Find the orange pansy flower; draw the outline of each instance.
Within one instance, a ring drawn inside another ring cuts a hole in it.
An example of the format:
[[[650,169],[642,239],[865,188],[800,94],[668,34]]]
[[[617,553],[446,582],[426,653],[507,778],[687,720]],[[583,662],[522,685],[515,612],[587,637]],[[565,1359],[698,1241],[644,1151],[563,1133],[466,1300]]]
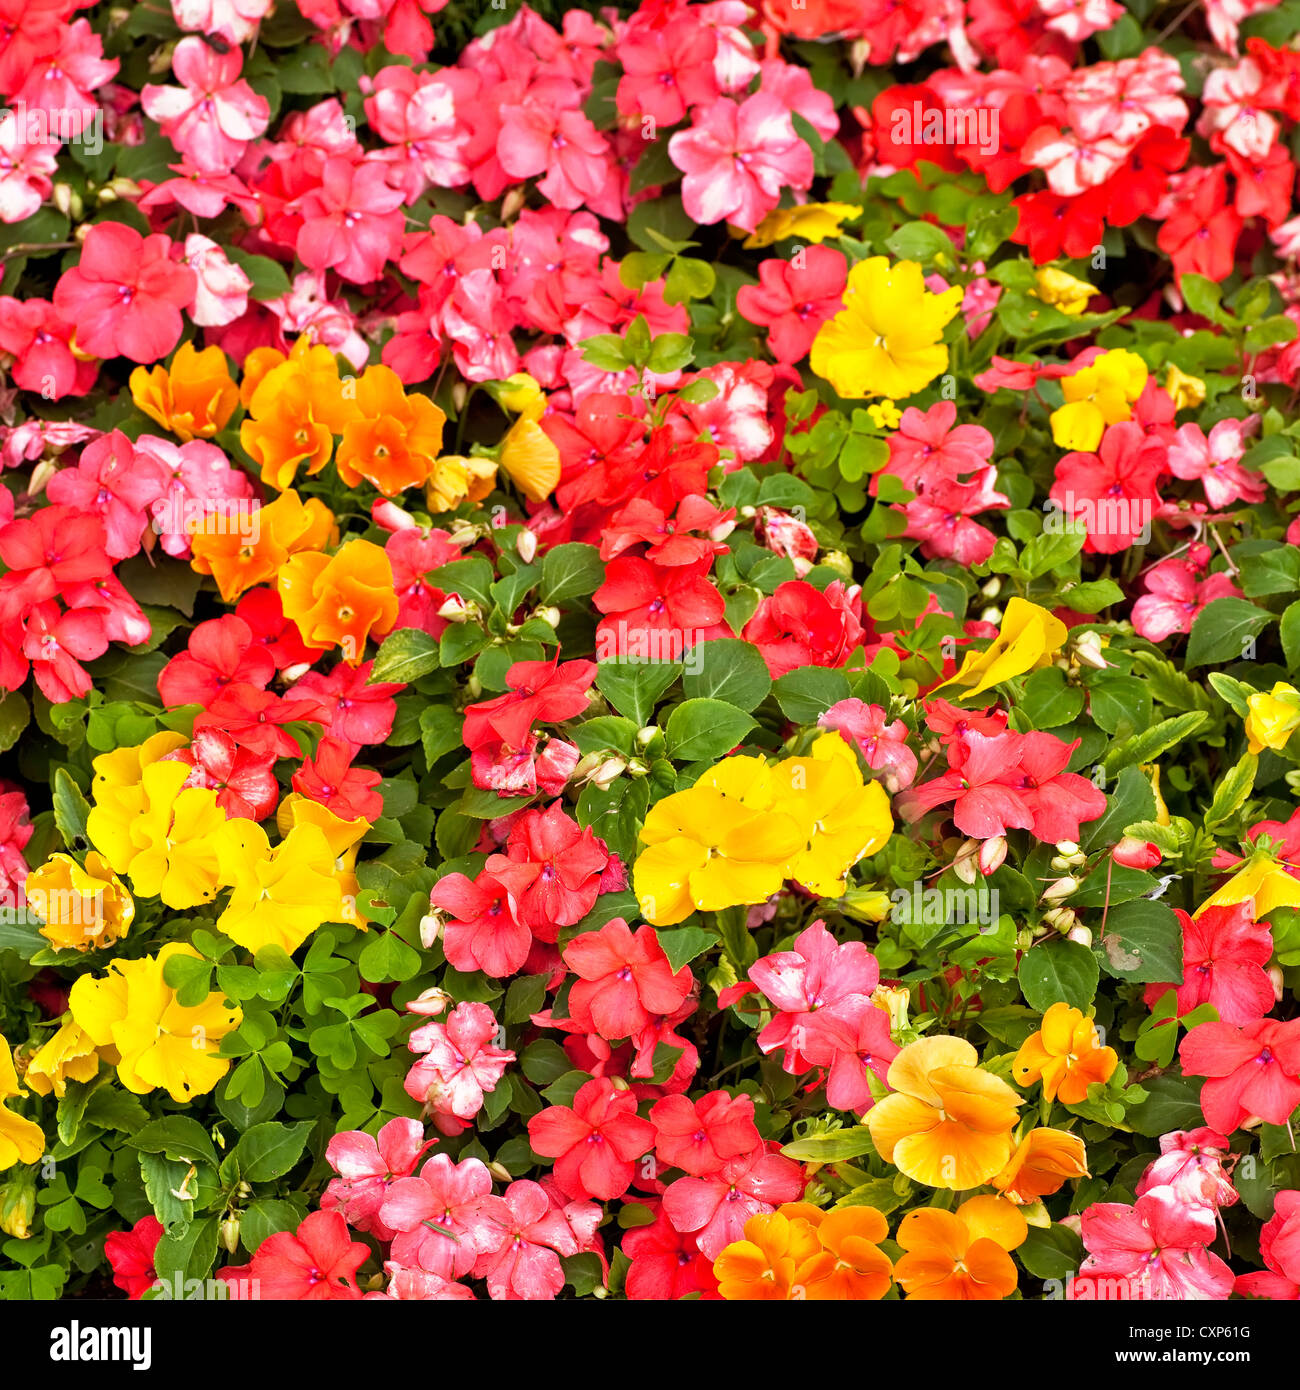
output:
[[[250,417],[240,425],[241,445],[260,466],[263,483],[282,491],[291,485],[299,467],[305,465],[309,476],[321,472],[331,457],[335,437],[357,414],[355,403],[345,397],[335,357],[325,347],[299,347],[306,340],[299,338],[288,358],[266,371],[246,400]]]
[[[778,1211],[751,1217],[744,1226],[745,1239],[728,1245],[713,1263],[722,1299],[730,1301],[787,1301],[798,1284],[797,1272],[821,1253],[822,1247],[812,1223],[802,1217],[789,1217]]]
[[[314,552],[296,553],[280,569],[277,582],[284,614],[296,624],[305,642],[311,647],[341,646],[343,659],[353,666],[360,664],[368,636],[382,637],[391,629],[399,611],[391,565],[383,548],[362,539],[351,539],[333,557]]]
[[[424,484],[433,472],[442,441],[445,413],[426,396],[406,393],[400,377],[387,366],[377,365],[368,367],[356,384],[356,418],[346,424],[335,463],[340,477],[351,488],[364,479],[386,495],[393,496],[407,488]]]
[[[159,365],[151,369],[136,366],[130,378],[131,395],[137,407],[183,442],[215,436],[229,421],[239,401],[239,391],[231,377],[223,351],[214,345],[197,352],[189,341],[177,350],[170,368]]]
[[[1003,1195],[1014,1203],[1028,1205],[1059,1190],[1067,1180],[1087,1176],[1086,1149],[1082,1139],[1067,1131],[1040,1127],[1031,1130],[1020,1143],[1007,1166],[990,1181]]]
[[[801,1267],[797,1274],[797,1285],[802,1287],[804,1298],[810,1301],[872,1301],[884,1298],[892,1283],[892,1261],[878,1246],[888,1235],[888,1224],[883,1214],[873,1207],[857,1206],[818,1213],[819,1220],[813,1223],[821,1249],[821,1254]]]
[[[273,581],[290,556],[300,551],[317,550],[330,543],[336,533],[333,515],[320,499],[308,499],[305,503],[290,489],[250,514],[251,526],[198,531],[191,534],[192,567],[197,573],[214,575],[224,603],[232,604],[250,587]]]
[[[1063,1001],[1051,1005],[1043,1017],[1041,1028],[1023,1043],[1013,1063],[1013,1075],[1019,1085],[1026,1087],[1041,1078],[1044,1097],[1049,1101],[1059,1098],[1063,1104],[1074,1105],[1086,1100],[1090,1084],[1107,1082],[1119,1063],[1114,1049],[1100,1046],[1094,1021]]]
[[[886,1081],[894,1093],[875,1103],[865,1118],[878,1153],[911,1179],[931,1187],[961,1190],[984,1185],[1007,1164],[1013,1150],[1011,1135],[1022,1100],[1006,1082],[978,1068],[978,1054],[971,1044],[953,1036],[926,1037],[903,1048],[890,1065]]]
[[[1001,1301],[1015,1291],[1018,1279],[1017,1269],[1008,1252],[1023,1243],[1029,1231],[1024,1217],[1012,1203],[995,1196],[976,1196],[961,1204],[954,1213],[931,1208],[909,1212],[900,1225],[896,1239],[906,1252],[893,1271],[909,1298],[925,1300]]]

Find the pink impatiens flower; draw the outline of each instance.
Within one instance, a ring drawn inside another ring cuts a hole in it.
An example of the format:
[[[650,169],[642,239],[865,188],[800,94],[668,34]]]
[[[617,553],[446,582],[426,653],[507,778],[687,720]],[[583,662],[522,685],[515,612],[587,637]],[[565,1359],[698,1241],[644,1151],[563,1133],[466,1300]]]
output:
[[[739,103],[725,96],[695,110],[691,127],[670,137],[668,149],[672,162],[683,171],[682,198],[687,214],[702,226],[726,220],[747,231],[754,231],[765,214],[776,207],[784,187],[803,192],[811,186],[814,173],[813,151],[796,133],[787,106],[776,96],[762,91]]]
[[[1249,1297],[1289,1301],[1300,1300],[1300,1191],[1284,1190],[1276,1194],[1273,1213],[1260,1232],[1260,1255],[1267,1268],[1261,1272],[1253,1272],[1237,1276],[1234,1292]]]
[[[736,309],[747,321],[768,328],[768,346],[778,363],[796,363],[808,353],[822,323],[833,317],[842,307],[847,278],[847,262],[842,253],[816,243],[802,250],[797,262],[776,256],[762,261],[759,266],[759,284],[742,286],[736,297]]]
[[[797,935],[792,950],[767,955],[750,967],[749,977],[777,1010],[776,1017],[758,1034],[758,1045],[765,1054],[783,1048],[783,1068],[791,1074],[801,1074],[814,1064],[808,1051],[809,1047],[821,1057],[824,1051],[814,1042],[811,1024],[820,1011],[829,1010],[843,1016],[848,1007],[868,999],[879,983],[879,967],[864,942],[838,943],[820,919]]]
[[[311,271],[335,270],[343,279],[365,285],[382,277],[386,265],[398,257],[405,221],[401,208],[405,195],[387,181],[387,166],[380,162],[334,157],[325,161],[317,188],[305,194],[301,201],[302,225],[296,240],[297,255]]]
[[[1300,1102],[1300,1019],[1283,1022],[1260,1018],[1239,1028],[1225,1022],[1206,1022],[1193,1027],[1181,1041],[1180,1058],[1184,1075],[1208,1077],[1201,1090],[1200,1105],[1210,1127],[1228,1136],[1253,1117],[1275,1125],[1285,1125]]]
[[[1119,1286],[1117,1297],[1144,1300],[1226,1301],[1233,1287],[1234,1275],[1224,1261],[1206,1249],[1216,1236],[1216,1222],[1212,1209],[1189,1204],[1170,1186],[1150,1188],[1131,1206],[1119,1203],[1096,1203],[1082,1213],[1082,1239],[1089,1253],[1071,1283],[1070,1297],[1107,1297]]]
[[[508,1214],[501,1198],[492,1195],[492,1178],[485,1164],[473,1157],[456,1163],[447,1154],[438,1154],[427,1160],[416,1177],[401,1177],[389,1185],[379,1211],[379,1221],[397,1233],[392,1240],[391,1257],[399,1265],[421,1269],[446,1279],[456,1279],[471,1271],[479,1255],[498,1246]]]
[[[777,1152],[775,1143],[770,1149],[758,1145],[751,1151],[728,1161],[717,1171],[702,1177],[686,1176],[672,1182],[664,1192],[663,1207],[676,1230],[695,1234],[700,1252],[713,1261],[728,1244],[743,1239],[744,1224],[751,1216],[769,1213],[783,1203],[798,1201],[803,1194],[805,1183],[802,1166]]]
[[[868,705],[854,697],[838,702],[818,718],[819,727],[838,730],[845,739],[859,750],[870,768],[881,773],[880,781],[892,795],[910,786],[915,779],[918,768],[917,756],[905,743],[909,733],[906,723],[900,719],[889,722],[887,711],[876,705]]]
[[[333,1135],[326,1149],[326,1159],[337,1175],[328,1185],[320,1201],[321,1210],[338,1210],[353,1229],[372,1233],[380,1240],[391,1240],[396,1233],[381,1220],[380,1210],[392,1181],[411,1175],[422,1154],[437,1140],[425,1140],[422,1124],[412,1118],[396,1118],[384,1125],[375,1137],[358,1130]]]
[[[123,356],[142,364],[152,363],[170,352],[178,343],[183,329],[182,310],[194,301],[197,283],[194,270],[171,259],[171,239],[161,234],[144,237],[133,228],[118,222],[93,223],[83,244],[79,263],[64,273],[54,288],[53,303],[60,316],[76,326],[77,348],[102,359]]]
[[[1145,574],[1144,581],[1147,591],[1136,600],[1130,616],[1137,634],[1153,642],[1161,642],[1173,634],[1190,632],[1194,620],[1206,605],[1216,599],[1230,596],[1241,597],[1241,591],[1228,572],[1219,572],[1200,578],[1211,557],[1209,547],[1198,543],[1191,546],[1186,557],[1170,557],[1159,562]]]
[[[162,133],[198,169],[207,173],[229,173],[238,162],[250,143],[266,132],[270,115],[269,103],[240,78],[244,58],[238,46],[220,54],[199,36],[181,38],[172,55],[172,72],[181,86],[144,85],[140,97],[146,115],[158,123]]]
[[[423,1054],[407,1075],[404,1085],[409,1095],[429,1108],[439,1129],[456,1134],[482,1109],[485,1092],[493,1091],[516,1054],[491,1044],[498,1034],[498,1024],[490,1008],[481,1002],[458,1003],[444,1022],[427,1023],[413,1032],[409,1041],[410,1051]]]
[[[564,1286],[564,1271],[559,1258],[578,1254],[589,1241],[600,1218],[600,1208],[592,1203],[574,1202],[559,1206],[542,1184],[527,1179],[512,1182],[502,1196],[495,1240],[478,1258],[473,1271],[474,1276],[486,1279],[491,1299],[501,1301],[541,1301],[554,1299]],[[575,1230],[575,1220],[587,1233],[584,1241]]]
[[[1259,503],[1264,499],[1267,484],[1263,474],[1244,468],[1241,462],[1246,450],[1246,439],[1258,428],[1259,416],[1253,416],[1245,420],[1227,419],[1215,423],[1207,437],[1197,424],[1191,423],[1182,425],[1169,449],[1168,466],[1176,477],[1186,480],[1200,479],[1210,508],[1217,510],[1232,506],[1238,502]]]
[[[1139,1197],[1155,1187],[1168,1186],[1185,1202],[1214,1209],[1235,1204],[1239,1198],[1224,1165],[1227,1160],[1229,1170],[1237,1161],[1230,1154],[1230,1140],[1207,1127],[1193,1130],[1173,1132],[1160,1138],[1161,1155],[1147,1168],[1136,1190]]]

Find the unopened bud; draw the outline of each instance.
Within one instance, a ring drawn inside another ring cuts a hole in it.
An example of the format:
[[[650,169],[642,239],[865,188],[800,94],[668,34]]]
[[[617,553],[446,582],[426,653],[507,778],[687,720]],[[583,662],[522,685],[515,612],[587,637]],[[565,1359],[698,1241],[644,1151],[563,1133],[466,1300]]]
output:
[[[1079,882],[1072,876],[1066,875],[1050,884],[1043,893],[1041,900],[1047,902],[1059,902],[1073,895],[1079,889]]]
[[[516,539],[516,552],[521,560],[526,564],[531,563],[537,554],[538,540],[536,533],[526,528],[519,533]]]
[[[446,919],[443,913],[431,912],[421,918],[419,929],[421,943],[425,950],[431,949],[440,938]]]
[[[1093,934],[1089,928],[1081,924],[1072,928],[1067,934],[1067,939],[1070,941],[1090,949],[1093,943]]]
[[[998,835],[985,840],[981,845],[978,862],[981,874],[988,876],[996,872],[1005,861],[1008,847],[1005,836]]]
[[[452,996],[439,987],[430,987],[406,1004],[406,1011],[424,1016],[435,1016],[443,1012],[452,1000]],[[421,934],[422,944],[424,935],[423,926],[424,921],[432,921],[431,917],[422,918]]]
[[[233,1215],[220,1222],[219,1237],[222,1247],[229,1254],[233,1256],[238,1250],[241,1224],[237,1216]]]
[[[546,623],[553,629],[557,628],[562,616],[557,607],[547,605],[537,608],[532,615]]]
[[[480,611],[478,604],[472,600],[466,601],[456,594],[450,594],[437,611],[437,616],[453,624],[461,624],[479,619]]]
[[[501,223],[506,223],[512,220],[523,208],[526,196],[526,191],[522,185],[516,185],[511,187],[502,200],[500,215]]]
[[[1065,1227],[1072,1231],[1076,1236],[1081,1235],[1081,1214],[1070,1214],[1059,1218],[1057,1224]]]
[[[831,568],[841,575],[846,580],[850,580],[853,575],[853,566],[851,558],[844,552],[839,550],[828,550],[820,557],[819,564]]]
[[[295,683],[303,677],[313,667],[311,662],[302,662],[289,666],[283,673],[283,678],[287,684]]]
[[[881,890],[869,889],[858,886],[849,886],[838,905],[840,912],[856,921],[875,923],[881,922],[888,918],[893,904],[889,894]]]
[[[1079,636],[1074,643],[1074,657],[1080,664],[1099,670],[1108,669],[1109,665],[1102,653],[1102,642],[1100,634],[1090,631]]]
[[[979,589],[983,597],[991,600],[995,599],[1000,595],[1002,587],[1002,581],[1000,576],[993,576]]]
[[[1158,866],[1162,860],[1162,853],[1158,846],[1135,837],[1125,836],[1113,848],[1112,857],[1115,862],[1125,867],[1141,870],[1146,870]]]
[[[976,882],[979,872],[978,858],[980,853],[980,843],[973,839],[968,839],[960,847],[952,863],[953,872],[962,883],[972,885]]]
[[[500,1161],[492,1160],[485,1165],[492,1176],[496,1181],[508,1184],[513,1180],[510,1171]]]
[[[1281,1002],[1283,998],[1285,987],[1284,975],[1282,969],[1276,965],[1271,965],[1267,971],[1273,990],[1276,1002]]]
[[[639,749],[646,749],[660,731],[657,725],[649,725],[640,729],[636,736],[636,744]]]

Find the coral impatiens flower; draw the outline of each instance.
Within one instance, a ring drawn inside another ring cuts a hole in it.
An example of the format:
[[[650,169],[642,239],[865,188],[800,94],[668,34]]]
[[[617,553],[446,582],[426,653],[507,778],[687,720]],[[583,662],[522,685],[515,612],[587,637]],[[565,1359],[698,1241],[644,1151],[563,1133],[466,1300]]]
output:
[[[340,646],[344,661],[355,667],[362,662],[367,638],[385,636],[396,621],[398,602],[393,586],[392,566],[382,548],[364,539],[352,538],[333,556],[306,550],[291,556],[280,568],[276,584],[286,617],[294,621],[307,644],[317,647]]]
[[[898,400],[914,395],[947,369],[950,354],[942,341],[944,328],[960,309],[963,290],[954,286],[937,295],[927,290],[921,266],[912,260],[890,264],[886,256],[873,256],[855,264],[849,272],[842,310],[821,327],[812,345],[810,362],[813,372],[827,380],[839,395],[848,399],[877,396]]]
[[[394,496],[407,488],[423,485],[430,476],[441,447],[446,415],[427,396],[406,393],[400,378],[388,366],[369,366],[355,383],[355,418],[346,422],[335,462],[339,477],[350,487],[356,487],[363,479],[387,496]]]
[[[958,1191],[984,1185],[1005,1167],[1014,1152],[1011,1135],[1022,1100],[1007,1083],[980,1068],[976,1048],[961,1038],[934,1035],[905,1046],[890,1065],[886,1081],[893,1092],[868,1110],[866,1122],[879,1155],[913,1180],[932,1187]]]
[[[327,734],[320,741],[313,757],[306,759],[292,777],[293,790],[325,806],[342,820],[375,822],[383,814],[383,797],[378,789],[381,778],[377,771],[351,766],[355,745]]]
[[[1076,1105],[1086,1101],[1090,1085],[1106,1083],[1118,1065],[1118,1057],[1113,1048],[1099,1046],[1096,1026],[1092,1019],[1062,1000],[1050,1006],[1043,1016],[1041,1027],[1022,1044],[1013,1063],[1012,1072],[1018,1085],[1026,1088],[1041,1079],[1044,1098],[1049,1101],[1059,1099],[1064,1105]]]
[[[898,1260],[893,1273],[909,1299],[935,1300],[999,1301],[1008,1297],[1017,1289],[1018,1271],[1009,1253],[1023,1243],[1029,1233],[1025,1219],[1014,1204],[995,1196],[975,1196],[962,1203],[954,1212],[931,1208],[911,1211],[898,1227],[897,1240],[906,1253]]]
[[[406,1076],[404,1087],[411,1097],[425,1105],[436,1118],[447,1117],[460,1122],[472,1120],[482,1107],[485,1093],[493,1091],[510,1063],[515,1060],[515,1053],[491,1044],[498,1035],[498,1024],[490,1008],[479,1002],[458,1003],[443,1022],[431,1022],[414,1030],[407,1046],[421,1056]],[[457,1123],[450,1132],[458,1132],[461,1126]]]
[[[1150,1009],[1170,987],[1177,990],[1177,1017],[1182,1017],[1206,1002],[1214,1006],[1222,1022],[1239,1025],[1261,1018],[1272,1009],[1276,999],[1266,967],[1273,954],[1273,939],[1267,924],[1256,922],[1251,901],[1228,906],[1208,908],[1195,918],[1180,909],[1174,909],[1182,930],[1184,975],[1182,983],[1148,984],[1143,999]]]
[[[673,972],[653,927],[643,924],[634,934],[622,918],[614,918],[598,930],[577,935],[563,950],[563,959],[577,977],[570,991],[568,1001],[570,1016],[585,1030],[612,1041],[636,1035],[656,1017],[674,1014],[692,990],[694,980],[688,965]]]
[[[572,1106],[551,1106],[528,1120],[529,1143],[536,1152],[555,1159],[555,1179],[572,1199],[595,1197],[604,1201],[624,1195],[633,1179],[636,1160],[655,1146],[654,1125],[636,1116],[637,1100],[632,1091],[617,1088],[609,1078],[597,1078],[584,1084],[575,1095]]]
[[[399,1265],[419,1268],[449,1280],[470,1272],[480,1254],[499,1248],[510,1214],[502,1199],[492,1195],[492,1176],[482,1161],[471,1157],[455,1163],[448,1154],[436,1154],[425,1163],[416,1177],[399,1177],[388,1185],[378,1213],[380,1224],[395,1232],[390,1256]]]
[[[158,676],[158,693],[168,708],[191,704],[207,707],[229,684],[245,683],[264,689],[275,675],[274,661],[264,647],[254,643],[252,630],[238,615],[229,614],[199,624],[190,632],[186,650],[171,659]]]
[[[226,1004],[220,989],[209,994],[200,1004],[189,1006],[178,1002],[176,990],[164,981],[165,964],[174,957],[201,959],[198,952],[187,944],[173,941],[163,945],[157,955],[134,959],[113,959],[104,978],[82,975],[74,982],[69,999],[73,1018],[99,1048],[117,1056],[117,1076],[127,1090],[142,1095],[162,1087],[179,1105],[212,1090],[227,1072],[231,1061],[217,1054],[222,1039],[242,1022],[240,1007]]]
[[[1180,1058],[1184,1075],[1209,1077],[1201,1089],[1200,1103],[1208,1125],[1227,1136],[1254,1117],[1274,1125],[1286,1125],[1300,1101],[1300,1019],[1284,1022],[1261,1018],[1238,1028],[1224,1022],[1206,1022],[1193,1027],[1181,1041]]]
[[[153,1214],[141,1218],[127,1231],[115,1231],[106,1236],[104,1242],[104,1253],[113,1272],[113,1282],[133,1300],[137,1300],[154,1285],[158,1277],[154,1264],[156,1248],[165,1230],[161,1223]]]
[[[650,1113],[650,1119],[657,1132],[656,1155],[666,1167],[675,1167],[695,1176],[701,1176],[718,1171],[730,1160],[761,1147],[761,1139],[754,1123],[754,1105],[752,1097],[742,1094],[733,1098],[724,1091],[714,1091],[693,1101],[684,1095],[670,1095],[656,1102]]]
[[[692,1234],[678,1231],[660,1206],[652,1223],[629,1230],[622,1238],[621,1249],[631,1262],[624,1282],[627,1299],[638,1301],[675,1301],[689,1294],[699,1292],[703,1298],[716,1298],[716,1281],[710,1260],[701,1253]]]
[[[224,353],[215,345],[197,352],[191,342],[184,342],[177,351],[170,367],[134,368],[130,378],[130,391],[136,406],[183,442],[217,435],[229,421],[239,402],[239,391],[230,375]]]
[[[142,365],[156,361],[176,347],[183,330],[182,310],[193,301],[198,282],[192,269],[171,259],[172,241],[165,235],[144,236],[124,223],[104,221],[90,225],[77,265],[65,272],[54,289],[53,302],[58,313],[75,327],[77,350],[102,358],[123,356]]]
[[[866,639],[860,599],[839,580],[832,581],[824,591],[803,580],[790,580],[779,585],[774,593],[763,598],[741,634],[759,648],[773,680],[801,667],[814,666],[833,668],[843,667]]]
[[[378,1216],[388,1189],[394,1180],[410,1175],[425,1152],[436,1140],[425,1140],[423,1124],[405,1116],[388,1121],[374,1136],[357,1130],[334,1134],[326,1148],[326,1159],[337,1176],[331,1180],[321,1198],[321,1210],[338,1210],[355,1230],[375,1233],[378,1239],[391,1240],[395,1233]]]
[[[664,1209],[676,1230],[694,1233],[701,1253],[714,1260],[726,1246],[742,1238],[746,1221],[753,1215],[770,1212],[783,1203],[797,1201],[803,1194],[805,1183],[803,1167],[776,1151],[777,1145],[762,1145],[727,1162],[715,1172],[699,1177],[687,1176],[670,1183],[663,1196]]]
[[[264,1239],[247,1266],[221,1268],[216,1275],[227,1281],[231,1298],[255,1297],[283,1301],[321,1301],[354,1300],[362,1298],[355,1275],[372,1253],[367,1243],[351,1241],[346,1221],[337,1211],[319,1210],[306,1216],[295,1232],[283,1231]]]
[[[1300,1190],[1283,1190],[1276,1194],[1273,1213],[1261,1230],[1259,1244],[1261,1258],[1266,1266],[1266,1271],[1243,1274],[1236,1276],[1233,1292],[1247,1297],[1291,1301],[1300,1300]]]

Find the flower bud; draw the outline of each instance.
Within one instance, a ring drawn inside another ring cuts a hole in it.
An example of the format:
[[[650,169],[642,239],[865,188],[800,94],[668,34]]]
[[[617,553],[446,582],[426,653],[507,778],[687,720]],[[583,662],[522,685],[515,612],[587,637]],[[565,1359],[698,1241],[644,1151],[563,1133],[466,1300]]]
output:
[[[515,542],[516,552],[521,560],[526,564],[531,563],[537,553],[538,539],[536,533],[526,528],[518,534]]]
[[[992,875],[1005,862],[1007,851],[1007,842],[1005,836],[998,835],[985,840],[981,845],[978,860],[980,872],[985,876]]]
[[[222,1247],[230,1255],[235,1255],[238,1249],[241,1223],[237,1215],[232,1215],[220,1222],[219,1233],[219,1239]]]
[[[992,576],[980,589],[980,593],[985,597],[991,600],[995,599],[1000,595],[1002,587],[1002,581],[1000,576]]]
[[[1067,934],[1067,940],[1082,945],[1087,948],[1091,948],[1093,941],[1093,935],[1090,929],[1085,926],[1079,925],[1072,928]]]
[[[978,859],[980,848],[979,842],[973,839],[968,839],[961,845],[952,863],[953,872],[962,883],[972,885],[976,882],[979,870]]]
[[[1134,869],[1143,870],[1150,869],[1162,863],[1162,854],[1158,846],[1153,843],[1143,841],[1135,837],[1125,836],[1113,847],[1112,856],[1115,863]]]
[[[1080,635],[1075,641],[1073,652],[1076,661],[1080,664],[1098,670],[1108,669],[1109,665],[1102,654],[1102,640],[1099,633],[1091,631]]]
[[[910,999],[910,990],[904,986],[887,986],[881,985],[876,988],[870,997],[872,1004],[889,1014],[891,1031],[897,1033],[907,1029],[909,1025],[908,1010]]]
[[[639,730],[636,736],[636,744],[639,749],[643,749],[647,748],[659,732],[658,726],[654,725],[647,725]]]
[[[558,627],[562,616],[558,608],[551,606],[543,606],[535,609],[532,616],[541,619],[554,629]]]
[[[844,552],[839,550],[827,550],[822,554],[819,563],[836,571],[846,580],[852,579],[853,571],[852,559]]]
[[[1043,912],[1043,924],[1064,935],[1078,924],[1078,917],[1074,909],[1063,907],[1055,907]]]
[[[437,912],[431,912],[421,918],[419,927],[421,943],[425,950],[431,949],[440,938],[446,919],[443,913]]]
[[[1042,894],[1041,900],[1045,902],[1059,902],[1073,895],[1079,888],[1078,880],[1072,876],[1066,875],[1050,884]]]
[[[456,594],[450,594],[437,611],[437,616],[451,623],[460,624],[479,619],[480,614],[479,605],[472,600],[466,601]]]
[[[521,185],[516,184],[509,189],[502,200],[500,215],[501,223],[506,223],[514,219],[522,209],[525,203],[526,191]]]
[[[1081,1214],[1071,1214],[1059,1218],[1057,1224],[1068,1228],[1076,1235],[1081,1235]]]
[[[438,987],[430,987],[406,1004],[406,1011],[424,1016],[435,1016],[443,1012],[452,1000],[452,996]],[[421,936],[423,945],[423,921],[432,920],[426,917],[422,922]]]
[[[18,1240],[24,1240],[28,1238],[36,1204],[36,1166],[11,1169],[8,1179],[0,1189],[0,1231]]]
[[[892,900],[887,892],[856,886],[849,886],[838,905],[841,912],[852,919],[861,922],[877,923],[885,920],[890,914]]]
[[[1285,983],[1282,969],[1276,965],[1271,965],[1267,972],[1274,991],[1275,1000],[1280,1003],[1282,1001],[1285,989]]]
[[[485,1165],[492,1176],[496,1181],[507,1184],[513,1181],[512,1175],[504,1165],[494,1160],[489,1162]]]

